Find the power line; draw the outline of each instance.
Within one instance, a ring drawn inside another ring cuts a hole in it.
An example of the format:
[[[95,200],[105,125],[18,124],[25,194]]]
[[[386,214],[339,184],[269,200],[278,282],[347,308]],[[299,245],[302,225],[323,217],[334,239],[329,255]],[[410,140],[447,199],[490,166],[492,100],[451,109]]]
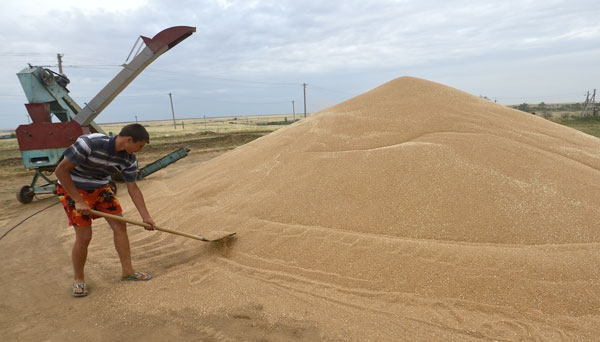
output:
[[[44,208],[43,208],[27,217],[22,220],[14,226],[0,236],[0,240],[2,239],[12,231],[22,224],[23,223],[32,217],[42,212],[43,211],[48,209],[55,205],[59,204],[62,202],[58,201]],[[51,197],[55,197],[57,196],[53,196]]]
[[[108,69],[119,68],[123,67],[121,65],[111,64],[97,64],[95,65],[91,64],[89,65],[63,65],[63,68],[82,69]],[[52,66],[56,68],[57,65]]]

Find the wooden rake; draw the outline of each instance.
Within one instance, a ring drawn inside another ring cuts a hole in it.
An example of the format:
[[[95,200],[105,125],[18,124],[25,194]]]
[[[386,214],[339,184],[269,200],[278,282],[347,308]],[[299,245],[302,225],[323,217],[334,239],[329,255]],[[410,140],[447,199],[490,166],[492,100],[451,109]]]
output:
[[[161,227],[155,225],[154,227],[156,230],[190,238],[206,242],[212,242],[222,240],[230,237],[236,234],[235,232],[231,233],[231,232],[218,231],[213,233],[208,236],[203,236],[190,234],[169,229]],[[97,216],[115,220],[132,224],[144,227],[150,227],[151,225],[147,223],[131,220],[123,217],[102,212],[95,210],[90,210],[90,213]]]

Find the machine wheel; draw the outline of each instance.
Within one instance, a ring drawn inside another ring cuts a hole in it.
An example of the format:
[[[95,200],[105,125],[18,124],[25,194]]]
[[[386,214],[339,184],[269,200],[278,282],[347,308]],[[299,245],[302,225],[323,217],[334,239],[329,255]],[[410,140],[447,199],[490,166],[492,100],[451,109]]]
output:
[[[55,81],[54,75],[52,73],[49,69],[42,69],[42,79],[43,83],[49,86],[53,85]]]
[[[18,201],[24,204],[29,204],[27,203],[33,202],[32,201],[34,197],[34,193],[33,189],[29,186],[22,186],[17,196]]]

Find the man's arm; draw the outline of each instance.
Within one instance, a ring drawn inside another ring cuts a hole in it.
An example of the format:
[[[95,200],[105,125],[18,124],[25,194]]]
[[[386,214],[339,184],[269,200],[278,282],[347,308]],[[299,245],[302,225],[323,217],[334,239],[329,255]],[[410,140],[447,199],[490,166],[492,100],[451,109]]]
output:
[[[71,198],[75,203],[75,208],[80,214],[85,215],[89,215],[89,210],[91,209],[88,204],[84,200],[77,190],[70,173],[76,166],[66,158],[63,158],[54,171],[55,175],[60,182],[61,186],[65,189]]]
[[[138,186],[136,182],[126,182],[127,189],[130,196],[133,202],[141,216],[144,222],[153,226],[150,228],[145,228],[148,230],[154,230],[155,223],[148,211],[145,202],[141,189]]]

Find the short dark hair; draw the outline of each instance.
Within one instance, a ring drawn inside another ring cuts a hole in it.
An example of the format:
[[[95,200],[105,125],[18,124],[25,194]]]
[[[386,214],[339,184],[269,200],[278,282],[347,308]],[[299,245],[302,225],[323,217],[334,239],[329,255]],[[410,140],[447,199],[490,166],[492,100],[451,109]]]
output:
[[[135,124],[130,124],[123,127],[118,135],[123,136],[132,137],[133,142],[144,141],[148,144],[150,141],[149,134],[145,128],[145,127],[140,124],[134,123]]]

